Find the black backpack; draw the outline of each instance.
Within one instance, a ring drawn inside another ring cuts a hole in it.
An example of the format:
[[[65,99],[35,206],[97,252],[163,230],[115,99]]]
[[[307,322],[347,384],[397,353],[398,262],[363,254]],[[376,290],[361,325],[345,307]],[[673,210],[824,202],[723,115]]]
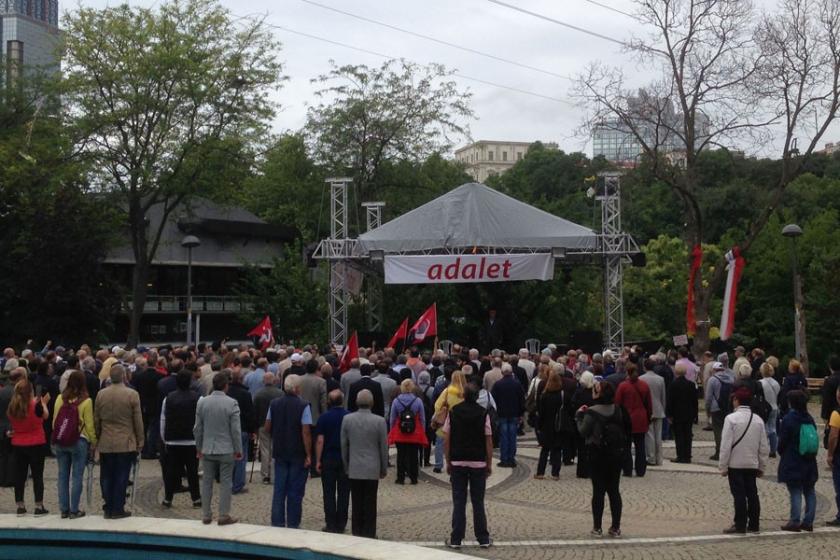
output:
[[[719,392],[716,401],[721,412],[725,414],[728,414],[732,412],[732,406],[731,397],[733,389],[733,383],[717,375],[714,376],[719,382]]]
[[[760,381],[754,382],[755,389],[753,398],[750,404],[750,407],[753,413],[757,415],[766,423],[768,420],[772,411],[772,408],[765,398],[764,389]]]
[[[413,434],[416,427],[416,414],[412,409],[413,403],[417,400],[416,396],[402,411],[400,414],[400,419],[399,428],[401,433],[406,434]]]
[[[625,431],[623,412],[621,407],[616,406],[613,415],[607,418],[593,411],[589,412],[594,416],[600,427],[600,436],[596,443],[591,447],[592,452],[596,453],[599,457],[618,460],[622,457],[628,443]]]

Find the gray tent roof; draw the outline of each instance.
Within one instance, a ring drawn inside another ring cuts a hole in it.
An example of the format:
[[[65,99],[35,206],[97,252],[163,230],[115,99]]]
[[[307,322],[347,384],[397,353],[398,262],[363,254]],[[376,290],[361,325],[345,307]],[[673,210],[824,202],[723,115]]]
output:
[[[359,245],[363,252],[378,250],[393,253],[472,247],[481,247],[537,249],[562,248],[573,250],[596,248],[597,236],[592,230],[524,203],[479,183],[467,183],[377,228],[359,236]]]

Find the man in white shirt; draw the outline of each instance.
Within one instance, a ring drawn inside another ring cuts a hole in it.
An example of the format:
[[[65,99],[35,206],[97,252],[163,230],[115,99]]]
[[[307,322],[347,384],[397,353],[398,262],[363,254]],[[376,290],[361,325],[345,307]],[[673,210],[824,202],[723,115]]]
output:
[[[753,413],[749,405],[752,399],[752,392],[746,387],[740,387],[734,392],[733,399],[734,412],[726,416],[722,433],[719,458],[719,468],[722,476],[727,476],[734,501],[735,516],[733,525],[724,531],[725,534],[744,534],[748,531],[752,533],[759,532],[760,503],[755,479],[762,476],[766,468],[769,454],[769,445],[763,421],[758,415]]]
[[[529,351],[525,348],[521,348],[518,353],[519,359],[517,365],[522,368],[525,372],[527,376],[529,381],[533,378],[534,372],[536,368],[536,364],[530,359]]]

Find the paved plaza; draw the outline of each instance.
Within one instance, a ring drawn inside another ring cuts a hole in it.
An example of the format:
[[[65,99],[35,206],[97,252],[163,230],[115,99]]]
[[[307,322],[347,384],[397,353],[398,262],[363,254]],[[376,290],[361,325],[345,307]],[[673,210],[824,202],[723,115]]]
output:
[[[695,428],[694,465],[671,464],[666,459],[675,457],[673,442],[666,442],[664,466],[650,467],[645,478],[623,478],[621,484],[624,506],[622,525],[623,539],[591,539],[590,481],[575,478],[574,468],[563,467],[559,481],[533,479],[539,450],[532,433],[521,439],[516,469],[496,469],[489,483],[487,502],[490,529],[496,545],[488,551],[465,545],[464,553],[490,558],[556,559],[577,558],[760,558],[764,560],[796,558],[835,558],[840,545],[840,531],[820,528],[813,534],[782,533],[777,529],[787,520],[788,500],[786,488],[775,482],[776,460],[772,458],[768,476],[758,482],[762,503],[762,534],[755,536],[724,537],[720,531],[731,523],[732,506],[727,484],[708,458],[714,449],[710,433]],[[394,484],[394,473],[380,483],[378,536],[382,539],[439,547],[450,530],[451,501],[446,477],[424,468],[418,486]],[[172,510],[160,506],[163,495],[160,467],[156,461],[142,461],[134,513],[145,516],[200,520],[200,511],[192,508],[187,494],[176,494]],[[262,485],[258,465],[248,493],[233,497],[233,514],[246,523],[269,525],[272,486]],[[318,531],[323,525],[320,480],[310,480],[307,485],[302,528]],[[834,495],[829,472],[822,466],[818,487],[817,527],[834,514]],[[54,460],[48,459],[45,476],[47,509],[57,514]],[[11,489],[0,489],[0,513],[14,513],[14,502]],[[97,513],[99,502],[98,478],[90,513]],[[31,486],[27,488],[27,504],[31,506]],[[471,537],[471,525],[468,521],[467,537]],[[207,527],[208,536],[217,528]],[[820,466],[824,463],[821,449]]]

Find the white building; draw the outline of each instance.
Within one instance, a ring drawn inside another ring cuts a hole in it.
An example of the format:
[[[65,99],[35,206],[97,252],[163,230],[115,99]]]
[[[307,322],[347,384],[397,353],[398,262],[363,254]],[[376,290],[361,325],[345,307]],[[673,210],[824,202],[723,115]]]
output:
[[[465,163],[467,172],[478,182],[484,182],[488,177],[500,174],[509,169],[524,157],[532,143],[528,142],[516,142],[481,140],[460,148],[455,151],[456,160]],[[545,144],[550,147],[556,147],[556,143]]]

